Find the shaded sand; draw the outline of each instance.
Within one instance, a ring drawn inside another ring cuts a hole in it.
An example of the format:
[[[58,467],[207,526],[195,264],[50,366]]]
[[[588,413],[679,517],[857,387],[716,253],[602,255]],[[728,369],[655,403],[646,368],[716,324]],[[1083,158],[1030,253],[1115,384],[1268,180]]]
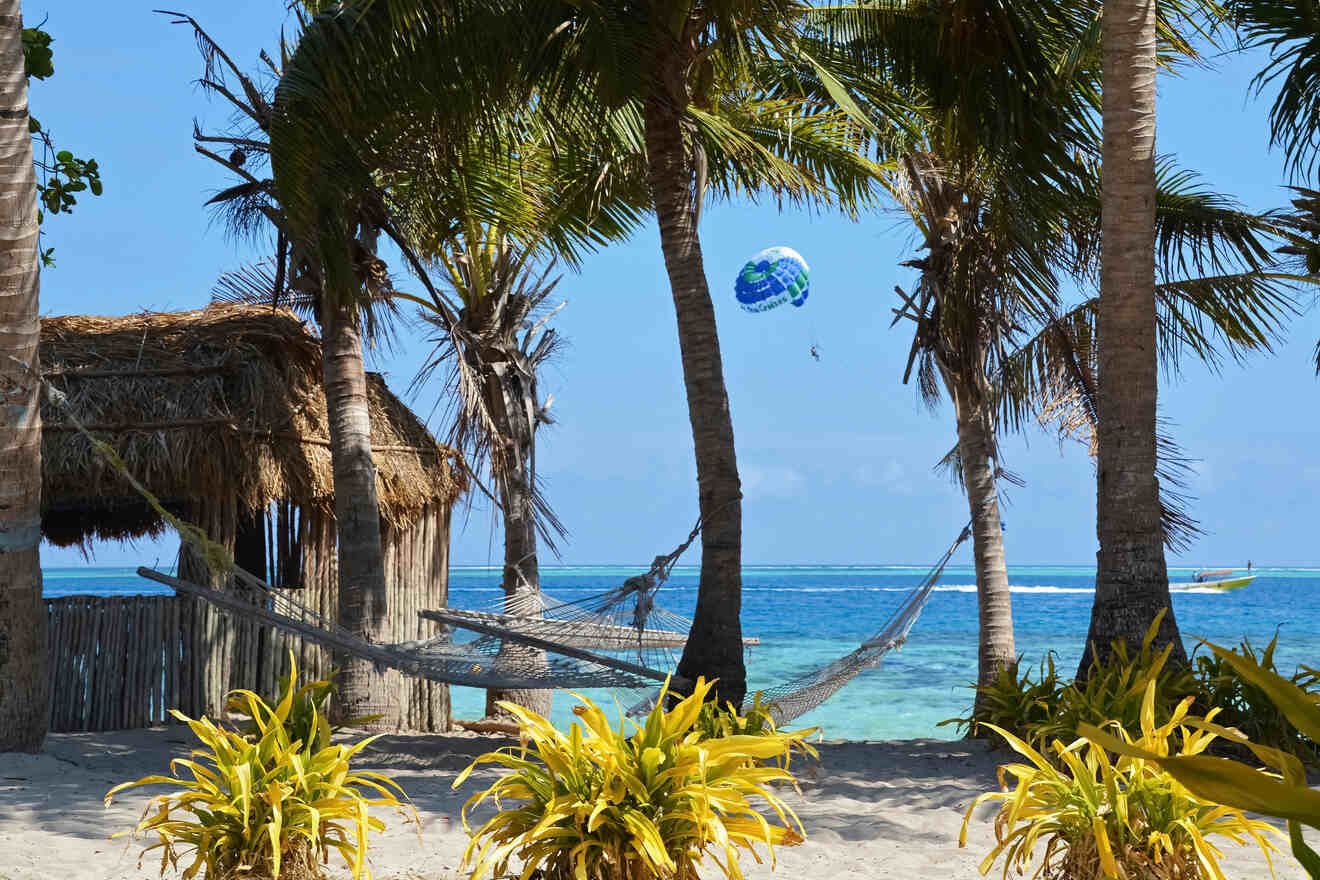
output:
[[[747,877],[840,880],[883,878],[972,880],[993,839],[988,811],[974,822],[966,850],[956,846],[963,811],[976,794],[995,786],[995,767],[1001,758],[978,743],[917,741],[824,743],[821,764],[803,774],[801,795],[790,792],[787,799],[801,817],[809,836],[806,845],[780,849],[778,871],[744,860]],[[157,876],[155,860],[138,869],[139,842],[107,839],[111,833],[133,826],[153,788],[124,793],[107,809],[102,806],[103,793],[119,782],[166,771],[169,758],[186,754],[191,742],[185,729],[170,728],[109,733],[52,735],[42,756],[0,755],[0,880],[137,880]],[[420,842],[416,830],[386,811],[387,831],[373,839],[372,861],[377,880],[455,880],[466,839],[458,813],[465,798],[494,773],[475,774],[459,793],[451,790],[452,780],[474,756],[509,741],[470,734],[436,736],[390,736],[376,743],[361,767],[390,773],[412,797],[422,819]],[[1269,877],[1260,853],[1227,845],[1224,865],[1229,879]],[[1302,880],[1305,874],[1286,856],[1276,859],[1279,878]],[[335,878],[349,876],[339,864],[331,862]],[[709,864],[708,879],[719,875]]]

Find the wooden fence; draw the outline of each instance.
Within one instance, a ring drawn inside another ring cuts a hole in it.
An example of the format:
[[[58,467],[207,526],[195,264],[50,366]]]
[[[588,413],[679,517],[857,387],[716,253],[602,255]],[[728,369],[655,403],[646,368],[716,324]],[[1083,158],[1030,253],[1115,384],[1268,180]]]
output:
[[[190,717],[218,717],[225,694],[232,688],[248,688],[270,699],[277,694],[279,677],[287,673],[289,651],[293,652],[303,680],[328,674],[332,662],[328,651],[299,638],[226,613],[204,602],[186,597],[165,595],[124,597],[75,596],[48,600],[51,728],[52,732],[95,731],[144,727],[172,721],[167,710],[178,709]],[[432,682],[417,682],[406,694],[399,724],[406,729],[432,731],[448,728],[448,688]]]
[[[48,600],[51,712],[51,731],[107,730],[147,726],[165,722],[168,708],[179,708],[190,715],[197,712],[198,681],[189,672],[196,670],[195,601],[168,596],[126,597],[72,597]]]

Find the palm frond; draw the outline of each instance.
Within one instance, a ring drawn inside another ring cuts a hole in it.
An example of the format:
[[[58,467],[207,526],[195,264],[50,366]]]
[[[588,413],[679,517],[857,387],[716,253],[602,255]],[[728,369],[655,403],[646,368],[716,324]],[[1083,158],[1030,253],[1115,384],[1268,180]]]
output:
[[[1042,426],[1053,426],[1060,440],[1080,441],[1093,461],[1098,453],[1098,353],[1095,336],[1096,300],[1091,300],[1049,321],[1040,331],[1003,362],[996,386],[1003,420],[1018,425],[1031,416]],[[1161,422],[1156,434],[1157,454],[1156,473],[1159,483],[1163,540],[1170,549],[1185,550],[1201,532],[1199,524],[1189,512],[1194,501],[1188,482],[1195,469],[1177,443],[1167,423]]]
[[[1259,47],[1269,51],[1269,63],[1252,81],[1257,95],[1277,86],[1278,90],[1270,110],[1271,145],[1283,148],[1290,172],[1297,176],[1308,175],[1315,168],[1320,149],[1320,4],[1315,0],[1229,0],[1229,5],[1245,47]]]
[[[558,284],[552,260],[537,267],[535,246],[520,246],[498,231],[482,224],[466,222],[463,232],[443,244],[430,256],[444,267],[453,296],[464,305],[456,314],[438,303],[421,311],[421,318],[435,329],[432,352],[413,381],[414,389],[432,380],[439,369],[445,371],[445,385],[453,390],[445,417],[448,424],[446,442],[460,450],[475,472],[487,471],[502,495],[516,483],[530,492],[537,534],[551,551],[558,553],[556,541],[567,532],[544,496],[536,467],[535,436],[540,426],[551,422],[536,387],[539,373],[561,348],[562,338],[546,325],[557,310],[545,304]]]

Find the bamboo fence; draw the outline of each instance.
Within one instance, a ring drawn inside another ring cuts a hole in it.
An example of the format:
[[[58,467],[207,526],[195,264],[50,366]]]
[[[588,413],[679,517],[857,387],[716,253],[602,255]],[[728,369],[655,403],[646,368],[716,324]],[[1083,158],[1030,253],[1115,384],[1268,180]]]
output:
[[[48,599],[51,712],[50,730],[59,732],[116,730],[162,724],[172,720],[167,711],[177,708],[189,717],[222,717],[226,692],[236,688],[250,689],[269,699],[278,694],[280,677],[287,673],[289,651],[293,652],[303,681],[324,678],[336,664],[330,652],[313,643],[185,596],[75,597]],[[393,631],[398,641],[430,637],[434,626],[418,616],[421,610],[443,608],[447,605],[447,513],[431,509],[411,529],[385,531],[385,562]],[[400,697],[399,729],[439,733],[449,728],[449,687],[425,680],[402,679],[391,682]],[[297,601],[333,618],[338,604],[334,551],[308,552],[303,559],[303,588],[288,593]],[[307,516],[307,530],[334,530],[326,517]],[[326,536],[316,536],[311,547],[334,547]]]

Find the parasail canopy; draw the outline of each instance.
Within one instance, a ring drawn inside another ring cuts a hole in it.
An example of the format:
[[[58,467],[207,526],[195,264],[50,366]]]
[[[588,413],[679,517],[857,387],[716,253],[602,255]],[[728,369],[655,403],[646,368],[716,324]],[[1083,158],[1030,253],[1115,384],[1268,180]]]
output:
[[[744,265],[735,282],[735,296],[741,307],[747,312],[761,312],[776,308],[790,302],[795,306],[802,306],[809,294],[809,269],[803,257],[791,248],[775,245],[758,253]]]

